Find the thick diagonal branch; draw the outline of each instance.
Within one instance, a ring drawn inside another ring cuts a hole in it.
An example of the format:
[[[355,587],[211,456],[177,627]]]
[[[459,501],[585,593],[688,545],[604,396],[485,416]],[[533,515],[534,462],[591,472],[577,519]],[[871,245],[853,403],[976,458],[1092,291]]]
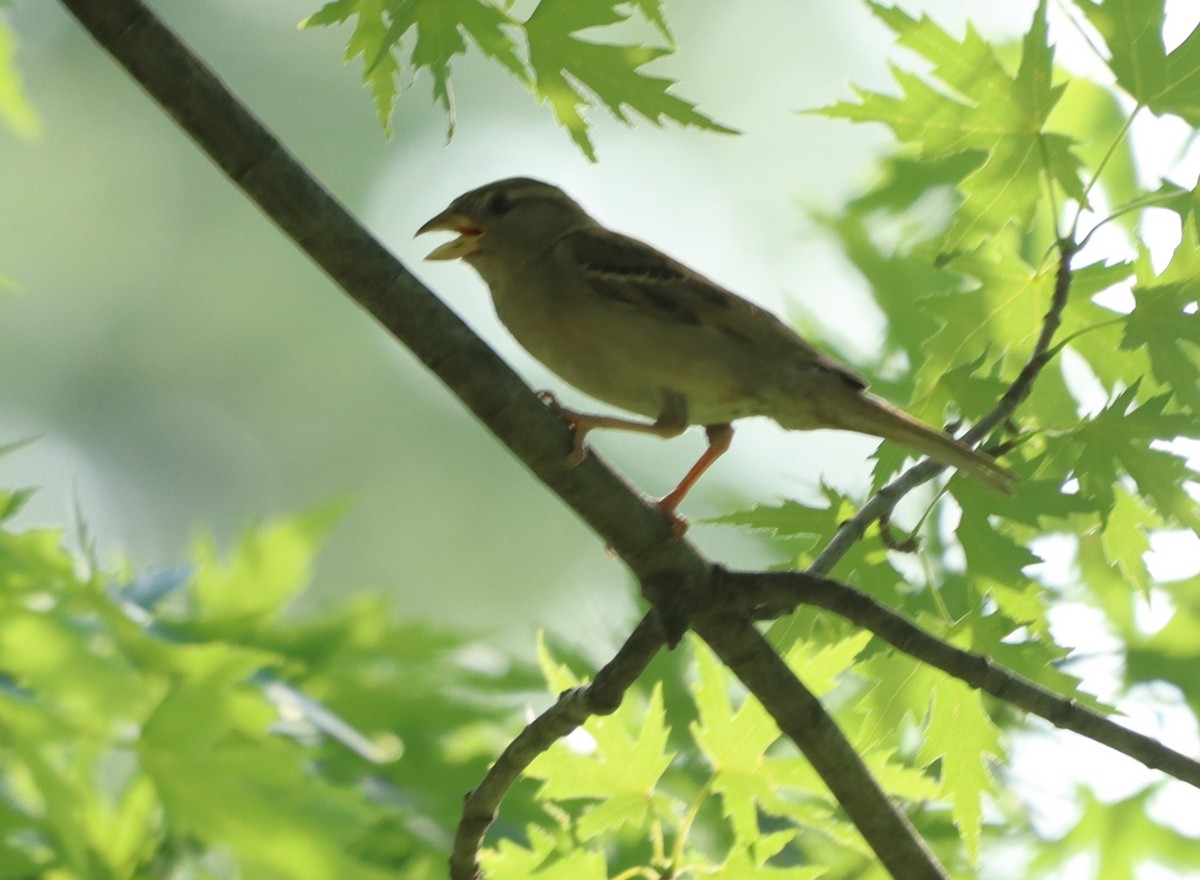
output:
[[[847,813],[890,874],[898,880],[946,880],[948,876],[904,814],[879,786],[859,755],[814,694],[798,678],[747,617],[720,607],[693,620],[693,628],[761,703],[785,734],[793,740]],[[713,586],[724,591],[727,587],[719,573]]]

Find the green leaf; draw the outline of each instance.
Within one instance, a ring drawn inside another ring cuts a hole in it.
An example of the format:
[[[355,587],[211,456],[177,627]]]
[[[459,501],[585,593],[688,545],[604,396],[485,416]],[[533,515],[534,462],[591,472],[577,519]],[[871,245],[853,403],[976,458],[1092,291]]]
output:
[[[835,498],[835,494],[826,490],[825,495],[831,502],[828,506],[815,508],[793,501],[786,501],[776,506],[757,504],[748,509],[705,520],[704,524],[739,526],[754,531],[765,532],[777,538],[792,538],[800,536],[811,536],[818,537],[831,535],[841,521],[854,512],[844,499]]]
[[[629,0],[639,10],[643,17],[653,25],[670,45],[674,47],[674,39],[664,15],[662,0]]]
[[[33,496],[33,490],[18,490],[16,491],[0,491],[0,523],[8,520],[15,516]]]
[[[391,33],[385,0],[331,0],[313,15],[301,22],[302,28],[340,24],[352,18],[357,18],[344,57],[348,62],[361,55],[364,69],[363,82],[368,85],[375,103],[377,116],[386,133],[391,134],[390,122],[397,93],[397,83],[400,67],[392,52]]]
[[[957,644],[1041,685],[1065,697],[1103,713],[1112,714],[1115,710],[1080,689],[1080,679],[1060,669],[1071,653],[1071,649],[1058,646],[1052,641],[1049,631],[1030,628],[1034,638],[1021,637],[1021,622],[1002,614],[994,613],[983,616],[973,613],[957,623],[947,635]]]
[[[1091,854],[1097,880],[1122,880],[1143,875],[1139,868],[1151,864],[1166,866],[1180,872],[1177,876],[1191,876],[1200,866],[1200,851],[1194,839],[1156,821],[1151,804],[1161,787],[1153,784],[1116,803],[1105,803],[1084,787],[1077,788],[1075,794],[1082,807],[1081,817],[1061,840],[1041,849],[1030,865],[1031,876],[1046,876],[1061,873],[1055,868],[1066,868],[1067,863],[1078,864],[1077,857],[1084,853]]]
[[[814,880],[826,874],[825,867],[808,867],[800,866],[778,867],[763,864],[751,847],[739,847],[733,848],[724,863],[714,869],[705,870],[703,876],[715,880]]]
[[[722,801],[723,815],[730,820],[736,840],[747,846],[759,838],[758,808],[781,812],[780,781],[773,771],[777,765],[765,758],[766,749],[780,737],[778,727],[756,699],[745,699],[735,711],[730,699],[730,677],[709,649],[697,643],[695,647],[698,680],[692,691],[699,718],[690,727],[697,747],[711,769],[711,789]]]
[[[1126,322],[1121,347],[1127,350],[1146,349],[1154,378],[1172,393],[1183,408],[1200,418],[1200,314],[1196,311],[1200,293],[1200,254],[1192,244],[1197,233],[1193,220],[1185,223],[1184,239],[1167,268],[1157,277],[1153,277],[1148,258],[1139,259],[1138,282],[1133,289],[1135,305]]]
[[[494,880],[585,880],[608,880],[609,875],[603,853],[574,848],[564,854],[559,854],[555,838],[539,827],[530,825],[527,830],[529,844],[527,848],[511,840],[502,840],[495,849],[482,849],[479,860],[485,876]]]
[[[136,673],[124,662],[101,659],[96,647],[80,636],[77,621],[13,607],[0,616],[0,669],[46,704],[52,706],[59,719],[79,736],[100,741],[111,734],[113,727],[141,715],[150,696],[139,687]]]
[[[1191,236],[1187,240],[1195,244],[1200,233],[1200,186],[1187,189],[1169,181],[1163,181],[1157,190],[1147,193],[1140,193],[1127,204],[1117,209],[1118,213],[1131,212],[1143,207],[1160,207],[1174,212],[1179,215],[1186,231]]]
[[[1127,314],[1095,304],[1090,297],[1108,288],[1122,283],[1134,274],[1135,268],[1132,262],[1119,262],[1108,266],[1098,263],[1073,272],[1072,293],[1064,311],[1059,340],[1082,357],[1110,395],[1115,394],[1137,378],[1150,374],[1150,360],[1145,350],[1130,350],[1122,344]],[[1046,423],[1053,427],[1066,427],[1061,417],[1070,413]],[[1120,358],[1113,357],[1112,352],[1125,348]]]
[[[926,764],[941,760],[940,778],[943,791],[950,799],[953,818],[963,837],[968,856],[973,863],[977,862],[982,821],[981,799],[995,789],[995,781],[988,767],[988,757],[1000,757],[1001,751],[998,730],[983,707],[980,693],[957,680],[940,674],[931,683],[929,716],[918,758]]]
[[[386,132],[391,133],[391,119],[403,67],[397,48],[410,30],[417,31],[410,59],[414,71],[428,70],[432,76],[434,98],[446,110],[452,135],[454,126],[453,96],[450,87],[450,65],[453,58],[468,51],[464,37],[469,37],[486,56],[498,62],[520,81],[527,83],[528,77],[524,65],[517,55],[513,39],[504,29],[515,24],[505,11],[485,0],[333,0],[300,24],[304,28],[341,24],[355,17],[357,21],[347,46],[346,61],[362,56],[365,80],[375,99],[377,114]]]
[[[655,786],[674,756],[666,748],[668,731],[665,720],[661,687],[656,685],[644,709],[640,713],[628,696],[615,712],[606,716],[591,716],[582,727],[591,741],[584,745],[582,738],[558,741],[530,764],[526,775],[544,781],[538,793],[538,799],[556,801],[585,799],[598,801],[585,808],[578,822],[578,831],[583,839],[589,839],[630,822],[643,822],[648,812],[656,808]],[[567,681],[565,670],[552,668],[551,686],[554,691]],[[543,667],[548,665],[548,652],[544,652]]]
[[[629,123],[628,110],[660,125],[664,120],[724,133],[734,132],[696,110],[695,105],[670,93],[674,81],[642,72],[642,66],[673,51],[674,44],[659,0],[542,0],[523,23],[491,0],[332,0],[302,23],[303,27],[334,25],[357,19],[347,47],[346,60],[362,56],[365,81],[371,89],[380,121],[388,132],[404,64],[401,45],[411,31],[416,33],[409,60],[414,71],[428,70],[433,80],[433,97],[447,112],[451,137],[455,126],[451,60],[468,51],[467,39],[534,93],[539,100],[549,102],[556,118],[590,159],[596,159],[584,111],[595,104],[603,105],[621,121]],[[631,43],[613,44],[580,39],[578,32],[626,23],[636,10],[669,44],[660,48]],[[519,57],[514,35],[523,29],[529,64]]]
[[[173,691],[146,723],[137,749],[162,801],[165,816],[178,833],[190,834],[228,849],[250,869],[276,875],[315,880],[332,876],[381,880],[390,873],[370,868],[349,854],[350,845],[370,825],[375,813],[351,791],[337,788],[313,774],[306,748],[269,733],[276,712],[254,688],[232,686],[226,674],[220,674]]]
[[[797,674],[802,676],[807,687],[818,697],[825,695],[835,687],[840,676],[849,670],[872,637],[869,631],[860,631],[849,637],[827,645],[820,646],[805,642],[798,642],[789,649],[785,658],[787,663]]]
[[[583,680],[574,674],[567,665],[557,661],[547,644],[544,631],[538,631],[536,648],[539,667],[550,692],[554,694],[559,694],[583,684]]]
[[[44,811],[46,830],[51,834],[58,856],[78,877],[93,877],[97,866],[83,823],[84,799],[95,796],[79,789],[78,781],[69,768],[59,768],[60,760],[53,760],[39,744],[18,738],[15,743],[19,761],[23,764]]]
[[[1010,534],[996,527],[989,517],[993,500],[983,493],[987,490],[970,487],[961,492],[959,497],[964,513],[955,533],[966,556],[966,572],[976,591],[991,594],[1005,615],[1038,631],[1044,629],[1046,609],[1036,588],[1023,571],[1027,567],[1043,561]]]
[[[433,92],[435,100],[441,103],[449,116],[451,136],[454,126],[452,94],[450,90],[450,63],[454,56],[465,53],[467,48],[463,35],[468,35],[484,54],[496,61],[520,81],[525,82],[527,78],[524,66],[516,54],[512,38],[503,29],[514,22],[507,14],[490,3],[473,0],[413,0],[413,2],[390,4],[391,24],[386,40],[389,46],[395,46],[409,29],[416,27],[417,39],[410,58],[415,70],[428,69],[433,77]]]
[[[1151,580],[1144,558],[1150,548],[1148,531],[1161,526],[1161,521],[1134,496],[1119,489],[1116,493],[1116,502],[1107,515],[1102,534],[1102,543],[1107,558],[1118,567],[1121,574],[1133,586],[1140,590],[1146,600],[1150,601],[1150,590]]]
[[[1092,499],[1101,510],[1111,510],[1116,504],[1115,485],[1121,472],[1131,477],[1145,501],[1167,522],[1181,524],[1200,534],[1200,513],[1195,502],[1184,488],[1184,482],[1197,477],[1180,456],[1152,447],[1151,442],[1179,437],[1200,437],[1200,425],[1190,416],[1164,411],[1170,395],[1162,395],[1138,406],[1134,404],[1138,389],[1137,383],[1119,396],[1097,416],[1067,436],[1061,453],[1071,457],[1081,486],[1081,493]]]
[[[1166,585],[1158,584],[1156,592],[1167,594],[1174,607],[1174,612],[1166,625],[1150,636],[1128,624],[1131,613],[1124,620],[1129,646],[1126,653],[1125,678],[1128,685],[1147,683],[1161,687],[1164,682],[1178,689],[1194,713],[1200,713],[1200,678],[1194,674],[1200,659],[1200,642],[1194,637],[1200,625],[1200,577],[1193,577]],[[1093,563],[1088,582],[1104,581],[1107,574],[1107,588],[1103,597],[1107,606],[1123,602],[1123,608],[1132,611],[1134,590],[1109,567]]]
[[[945,418],[943,401],[949,401],[943,377],[965,364],[978,365],[975,373],[1011,352],[1013,376],[1041,332],[1042,320],[1052,296],[1054,277],[1050,270],[1036,271],[1005,241],[960,254],[954,262],[955,269],[973,280],[973,288],[942,296],[933,296],[920,300],[917,305],[940,327],[926,342],[916,371],[914,394],[909,411],[935,424]],[[977,400],[972,415],[995,404],[995,398]]]
[[[710,789],[721,798],[723,815],[729,820],[739,846],[752,846],[763,837],[758,818],[760,811],[777,816],[795,815],[795,795],[789,788],[832,803],[826,787],[806,760],[786,755],[779,757],[768,755],[768,749],[781,738],[778,727],[756,698],[744,698],[735,710],[730,694],[732,677],[707,648],[696,643],[698,683],[691,689],[699,717],[690,727],[697,746],[711,770]],[[871,639],[871,633],[859,632],[849,638],[823,647],[799,641],[787,653],[787,664],[802,677],[809,688],[819,697],[829,692]]]
[[[1119,85],[1141,104],[1146,105],[1157,114],[1174,113],[1195,126],[1200,123],[1200,30],[1193,30],[1184,41],[1168,54],[1163,43],[1164,0],[1079,0],[1079,6],[1104,38],[1110,53],[1109,66]]]
[[[922,309],[912,307],[916,299],[955,292],[963,286],[959,273],[938,266],[919,244],[942,236],[952,220],[954,204],[950,194],[957,182],[977,164],[977,158],[967,153],[940,159],[917,159],[895,155],[882,161],[880,180],[865,193],[850,201],[840,216],[818,216],[818,220],[835,234],[847,257],[869,282],[876,303],[887,317],[887,337],[874,364],[855,363],[871,373],[872,383],[891,399],[904,399],[911,395],[911,370],[890,370],[881,374],[877,368],[901,351],[910,365],[920,363],[926,341],[938,330],[938,323]]]
[[[898,8],[869,4],[877,16],[897,34],[899,44],[915,51],[933,64],[932,76],[943,85],[939,90],[918,77],[893,66],[892,73],[902,92],[900,98],[857,89],[858,103],[841,103],[819,111],[831,117],[888,124],[901,142],[918,145],[923,158],[943,158],[969,152],[978,153],[977,165],[957,185],[963,201],[942,243],[943,253],[971,250],[1009,224],[1028,225],[1041,198],[1043,176],[1057,183],[1066,193],[1082,201],[1084,196],[1078,160],[1071,151],[1071,138],[1045,130],[1048,117],[1061,96],[1063,87],[1053,85],[1053,50],[1048,42],[1045,4],[1042,0],[1022,45],[1022,60],[1015,76],[1008,73],[989,44],[969,24],[962,40],[953,38],[927,17],[916,20]]]
[[[281,614],[288,602],[307,586],[311,577],[313,557],[318,544],[343,515],[345,503],[325,505],[301,517],[281,520],[253,532],[243,539],[233,559],[223,565],[219,560],[210,540],[201,541],[193,551],[199,563],[194,580],[193,593],[200,618],[243,633]]]
[[[566,128],[574,141],[592,161],[596,157],[582,110],[597,102],[605,106],[617,119],[628,123],[627,109],[659,125],[665,118],[683,125],[724,133],[735,132],[697,111],[695,105],[670,93],[674,81],[640,72],[644,65],[669,53],[669,49],[630,44],[599,43],[580,39],[579,31],[622,23],[630,17],[621,0],[542,0],[525,23],[536,96],[549,102],[557,120]],[[658,3],[641,3],[638,8],[649,9],[652,16],[658,13]]]

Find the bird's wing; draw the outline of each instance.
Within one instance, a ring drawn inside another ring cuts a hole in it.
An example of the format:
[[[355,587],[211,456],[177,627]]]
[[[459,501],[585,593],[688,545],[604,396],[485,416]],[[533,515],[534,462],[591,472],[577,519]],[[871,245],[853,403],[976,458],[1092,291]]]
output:
[[[854,388],[867,388],[865,379],[818,350],[775,316],[638,240],[600,227],[572,231],[562,238],[559,245],[585,278],[592,292],[617,306],[635,311],[649,319],[669,323],[705,326],[768,352],[772,349],[830,371]]]

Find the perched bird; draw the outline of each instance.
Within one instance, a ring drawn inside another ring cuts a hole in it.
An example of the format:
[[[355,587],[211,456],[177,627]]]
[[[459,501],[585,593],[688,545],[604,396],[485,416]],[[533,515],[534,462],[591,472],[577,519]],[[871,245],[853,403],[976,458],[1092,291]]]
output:
[[[815,348],[778,318],[642,242],[603,227],[558,187],[530,178],[510,178],[466,192],[417,231],[452,231],[458,237],[430,252],[428,260],[464,259],[489,286],[498,316],[522,346],[560,377],[593,397],[654,421],[575,413],[557,408],[575,431],[574,463],[583,459],[585,435],[594,428],[616,428],[672,437],[694,424],[705,425],[710,446],[677,486],[658,503],[683,528],[674,511],[697,480],[730,445],[734,419],[767,415],[786,429],[837,428],[883,437],[962,470],[994,489],[1010,495],[1016,477],[988,456],[919,421],[866,391],[866,380]]]

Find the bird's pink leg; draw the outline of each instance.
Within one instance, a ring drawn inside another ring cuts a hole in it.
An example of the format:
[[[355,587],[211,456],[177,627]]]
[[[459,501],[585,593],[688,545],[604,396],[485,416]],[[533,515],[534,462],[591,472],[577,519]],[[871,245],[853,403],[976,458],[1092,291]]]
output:
[[[685,496],[700,478],[730,447],[734,432],[730,423],[706,426],[709,444],[707,449],[675,488],[658,502],[658,507],[671,516],[674,522],[673,532],[677,538],[687,529],[687,522],[676,514],[676,509]]]

